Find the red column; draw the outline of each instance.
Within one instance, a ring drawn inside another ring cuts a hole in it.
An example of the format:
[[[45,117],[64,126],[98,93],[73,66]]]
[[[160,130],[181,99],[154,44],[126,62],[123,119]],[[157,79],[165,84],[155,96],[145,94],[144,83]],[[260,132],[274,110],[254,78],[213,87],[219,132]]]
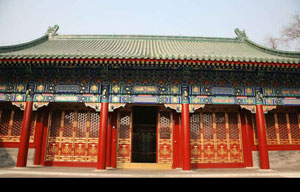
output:
[[[27,101],[26,104],[23,116],[22,126],[21,131],[20,141],[18,155],[17,160],[16,167],[26,167],[27,161],[28,150],[30,133],[31,122],[33,103],[33,101]]]
[[[117,113],[115,110],[112,114],[112,120],[111,118],[112,128],[112,140],[111,144],[112,142],[111,151],[111,166],[112,168],[116,168],[116,156],[117,140]]]
[[[42,143],[41,158],[41,165],[43,165],[44,167],[45,163],[45,159],[46,149],[47,141],[48,137],[47,139],[48,128],[49,112],[48,110],[45,114],[44,118],[43,127]]]
[[[101,103],[100,122],[99,133],[98,152],[98,158],[97,169],[106,169],[106,152],[107,136],[108,118],[108,102],[103,102]]]
[[[106,159],[106,167],[111,167],[111,154],[112,140],[111,142],[112,138],[112,122],[111,124],[112,118],[112,113],[109,113],[108,123],[107,132],[107,144]]]
[[[35,152],[34,161],[34,165],[40,165],[41,163],[41,152],[42,146],[43,132],[45,115],[43,111],[42,113],[38,114],[38,116],[35,128]]]
[[[191,165],[190,161],[191,157],[190,152],[191,154],[190,147],[190,125],[189,108],[189,104],[187,103],[183,103],[182,106],[182,111],[181,115],[182,123],[182,136],[183,143],[182,141],[183,153],[183,165],[182,169],[185,170],[191,170]]]
[[[179,161],[180,156],[181,158],[180,151],[180,136],[179,117],[177,113],[175,112],[174,111],[173,116],[174,121],[173,119],[174,124],[173,127],[174,127],[173,132],[173,162],[172,169],[181,167]]]
[[[252,144],[253,139],[253,135],[251,134],[252,132],[252,114],[248,111],[249,112],[245,112],[245,116],[246,124],[244,132],[245,132],[247,140],[248,156],[249,154],[248,159],[248,161],[246,165],[248,167],[253,167],[253,159],[252,154],[253,142]]]
[[[249,121],[248,123],[246,113],[245,111],[241,111],[240,113],[242,129],[242,138],[243,142],[244,158],[245,163],[246,167],[252,167],[252,152],[250,146],[251,146],[249,134]]]
[[[258,143],[260,162],[260,168],[263,169],[269,169],[269,159],[267,145],[266,131],[265,124],[265,119],[263,109],[263,105],[261,104],[257,104],[256,107],[256,120],[258,139]]]

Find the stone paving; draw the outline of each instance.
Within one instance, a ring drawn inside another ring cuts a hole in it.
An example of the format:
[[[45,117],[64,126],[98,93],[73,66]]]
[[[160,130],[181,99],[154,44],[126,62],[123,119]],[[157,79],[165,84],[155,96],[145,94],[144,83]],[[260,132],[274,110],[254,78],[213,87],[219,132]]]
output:
[[[144,169],[116,169],[98,170],[94,168],[65,167],[51,167],[33,166],[29,166],[25,168],[8,167],[4,167],[0,168],[0,178],[300,178],[300,169],[277,169],[263,170],[256,168],[245,168],[201,169],[194,169],[190,171],[183,171],[180,169],[161,170],[157,169],[156,170]]]

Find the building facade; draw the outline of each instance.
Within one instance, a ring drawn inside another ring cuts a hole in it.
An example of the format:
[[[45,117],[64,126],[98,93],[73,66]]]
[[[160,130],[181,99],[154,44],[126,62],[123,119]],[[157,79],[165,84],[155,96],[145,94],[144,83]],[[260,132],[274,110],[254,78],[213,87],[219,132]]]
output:
[[[300,166],[300,80],[299,72],[300,53],[268,49],[249,40],[244,31],[235,30],[237,38],[218,38],[162,36],[118,35],[57,35],[58,25],[49,28],[44,36],[30,42],[17,45],[0,47],[0,144],[3,161],[21,167],[27,166],[27,161],[32,161],[33,165],[94,167],[98,169],[115,168],[133,168],[142,167],[190,170],[196,168],[259,167],[263,169],[286,166]]]

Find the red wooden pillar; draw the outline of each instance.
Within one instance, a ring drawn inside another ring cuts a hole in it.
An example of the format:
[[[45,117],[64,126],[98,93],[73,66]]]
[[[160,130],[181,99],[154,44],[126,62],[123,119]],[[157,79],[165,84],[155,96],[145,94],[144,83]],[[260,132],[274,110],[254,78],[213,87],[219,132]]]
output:
[[[173,158],[173,162],[172,169],[181,167],[180,164],[180,160],[179,158],[181,157],[180,152],[180,139],[181,141],[180,134],[179,120],[179,116],[175,111],[173,114],[174,123],[173,136],[174,134],[173,141]]]
[[[252,155],[250,138],[249,133],[250,127],[251,125],[247,118],[247,112],[243,111],[240,112],[242,128],[242,132],[243,146],[245,163],[246,167],[251,167],[253,166],[252,159]]]
[[[107,85],[103,85],[103,89],[101,107],[99,128],[99,132],[98,151],[98,158],[97,169],[102,169],[100,170],[106,169],[106,154],[107,148],[106,150],[107,144],[107,137],[108,119],[108,87]]]
[[[259,151],[260,167],[262,169],[268,169],[270,168],[269,163],[269,158],[268,154],[267,141],[265,123],[265,119],[263,109],[263,105],[261,104],[256,104],[256,120],[258,139],[258,147]]]
[[[253,162],[252,151],[253,145],[252,140],[253,142],[252,127],[252,114],[248,111],[249,112],[245,112],[245,118],[246,122],[245,127],[245,132],[247,140],[247,145],[249,157],[248,155],[248,161],[246,165],[248,167],[253,167]]]
[[[101,103],[100,122],[99,133],[98,152],[98,160],[97,169],[106,169],[106,151],[107,137],[108,111],[108,102],[103,102]]]
[[[26,104],[23,116],[22,126],[21,131],[19,148],[17,160],[16,167],[26,167],[27,161],[28,150],[30,133],[31,121],[32,115],[33,101],[27,101]]]
[[[48,122],[50,113],[47,109],[47,112],[45,113],[43,125],[42,141],[41,160],[41,165],[45,166],[45,161],[46,149],[47,141],[48,137],[47,139],[48,127]]]
[[[43,132],[45,117],[45,113],[42,111],[38,116],[35,129],[35,150],[34,163],[32,164],[36,165],[40,165],[41,163],[41,154],[42,144],[43,136]]]
[[[191,161],[190,140],[190,126],[189,107],[189,103],[182,103],[182,111],[181,115],[182,123],[182,135],[183,159],[183,165],[182,169],[185,170],[191,170]]]
[[[114,111],[112,114],[112,120],[111,118],[112,128],[112,139],[111,146],[112,144],[111,149],[111,166],[112,168],[116,168],[116,156],[117,140],[117,111]]]
[[[111,151],[112,147],[111,149],[112,145],[112,113],[109,113],[108,123],[107,130],[107,144],[106,159],[106,167],[111,167]]]

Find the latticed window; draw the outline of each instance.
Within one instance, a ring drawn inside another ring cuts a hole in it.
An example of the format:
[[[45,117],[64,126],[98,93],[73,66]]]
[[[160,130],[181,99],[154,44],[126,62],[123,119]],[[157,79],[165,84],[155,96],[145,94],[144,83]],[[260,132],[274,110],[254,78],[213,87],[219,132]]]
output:
[[[217,138],[220,139],[226,139],[226,134],[225,119],[225,113],[216,113],[216,122]]]
[[[296,139],[300,140],[300,130],[299,132],[300,126],[299,128],[298,114],[296,113],[290,113],[288,114],[289,120],[289,121],[291,132],[291,137],[292,139]]]
[[[267,139],[267,143],[270,145],[277,145],[296,144],[300,144],[300,132],[299,117],[299,113],[291,112],[290,113],[284,112],[269,112],[269,113],[265,115],[266,129]],[[257,132],[255,115],[253,115],[253,125],[255,133],[256,133]],[[257,139],[257,134],[255,134],[255,135]],[[257,142],[254,144],[258,144]]]
[[[23,111],[16,107],[8,107],[6,108],[0,109],[0,132],[1,142],[19,142],[21,133],[23,118]],[[33,142],[33,139],[37,117],[37,113],[33,111],[30,129],[30,142]]]
[[[191,114],[190,115],[190,125],[191,135],[191,139],[199,139],[200,137],[200,114],[198,113],[193,113]]]
[[[98,137],[99,133],[99,123],[100,117],[99,113],[93,112],[91,112],[90,119],[91,125],[90,130],[89,137],[96,138]]]
[[[229,135],[230,139],[238,139],[239,137],[238,121],[238,118],[237,113],[228,113],[229,129]]]
[[[241,132],[240,118],[238,112],[223,112],[219,109],[217,109],[217,112],[196,112],[190,115],[191,141],[191,162],[196,163],[220,163],[239,162],[243,162]]]
[[[99,123],[100,117],[99,113],[86,110],[53,110],[52,112],[51,119],[50,136],[48,139],[48,143],[47,149],[46,160],[55,161],[67,161],[94,162],[98,159],[96,157],[97,153],[99,130]],[[60,136],[60,139],[55,138]]]
[[[119,138],[123,139],[127,139],[130,138],[130,113],[132,112],[128,111],[121,111],[120,114],[120,133]]]
[[[212,113],[203,113],[203,124],[204,138],[207,139],[213,139],[213,122]]]
[[[265,115],[266,124],[266,128],[268,139],[276,139],[276,134],[275,121],[274,114],[272,113],[267,113],[269,114]]]
[[[288,135],[287,126],[286,116],[285,113],[277,113],[278,124],[279,130],[280,139],[288,139]]]
[[[17,109],[18,110],[14,110],[13,121],[12,131],[11,135],[16,136],[20,136],[21,132],[21,129],[23,117],[23,112],[21,110]]]
[[[160,139],[170,139],[171,134],[170,129],[170,125],[171,127],[170,122],[171,124],[170,116],[170,112],[166,111],[161,111],[160,114]]]
[[[78,121],[77,126],[78,124],[76,131],[76,137],[84,137],[86,136],[87,126],[87,119],[88,113],[84,111],[80,111],[82,112],[78,112]]]
[[[9,124],[10,119],[11,115],[11,110],[2,110],[1,116],[0,127],[0,135],[4,135],[6,136],[8,134]]]
[[[99,113],[94,112],[82,111],[69,111],[53,110],[52,113],[50,133],[50,137],[58,137],[60,132],[62,132],[62,136],[65,137],[72,137],[74,133],[76,138],[77,137],[86,137],[86,133],[88,132],[88,124],[89,126],[89,137],[98,137],[99,129],[99,123],[100,117]],[[63,127],[62,125],[63,122]]]
[[[65,111],[64,120],[63,135],[63,137],[72,137],[74,122],[75,118],[75,112],[71,111]]]
[[[51,126],[50,133],[50,137],[57,137],[59,136],[59,132],[61,124],[62,111],[61,111],[56,110],[52,112],[52,117]]]

